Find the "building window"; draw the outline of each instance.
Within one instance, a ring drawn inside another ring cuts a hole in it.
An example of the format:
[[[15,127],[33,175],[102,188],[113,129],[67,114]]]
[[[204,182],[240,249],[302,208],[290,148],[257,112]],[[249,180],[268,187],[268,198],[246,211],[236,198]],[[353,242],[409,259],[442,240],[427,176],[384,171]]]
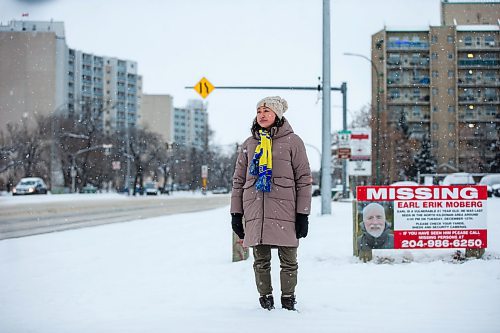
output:
[[[448,73],[448,78],[453,78],[454,76],[454,70],[449,70]]]
[[[438,112],[438,107],[437,106],[433,106],[432,110],[434,111],[432,112]]]
[[[431,43],[435,44],[436,43],[438,42],[438,39],[436,35],[431,35]]]
[[[470,36],[465,36],[464,39],[464,45],[467,46],[472,46],[472,37]]]
[[[419,106],[414,106],[412,112],[413,116],[416,117],[420,117],[421,115],[421,107]]]
[[[485,107],[485,115],[488,116],[496,116],[497,113],[496,106],[488,105],[486,106]]]
[[[454,106],[448,106],[448,112],[450,113],[454,113],[455,111],[455,110]]]
[[[494,47],[495,45],[495,40],[494,36],[486,36],[485,39],[485,45],[487,46]]]
[[[448,58],[449,59],[453,59],[453,53],[452,52],[448,52],[448,56],[447,54]]]
[[[435,131],[439,129],[439,124],[437,123],[432,123],[432,129]]]
[[[455,124],[453,123],[448,123],[448,129],[452,134],[455,130]]]
[[[454,43],[454,37],[452,35],[448,35],[447,38],[447,42],[451,44]]]
[[[434,59],[438,59],[438,54],[435,52],[434,51],[431,55],[431,59],[436,60]]]
[[[449,141],[448,142],[448,148],[455,148],[455,141],[451,140]]]
[[[449,96],[453,96],[454,94],[454,88],[448,88],[448,94]]]
[[[417,88],[413,90],[413,98],[419,99],[420,97],[420,90],[421,89]]]
[[[390,99],[397,99],[401,96],[400,95],[399,89],[391,89],[390,91],[389,89]]]
[[[433,78],[437,78],[439,76],[439,72],[435,70],[432,71],[432,76]]]
[[[436,88],[432,88],[432,95],[435,96],[438,94],[438,89]]]

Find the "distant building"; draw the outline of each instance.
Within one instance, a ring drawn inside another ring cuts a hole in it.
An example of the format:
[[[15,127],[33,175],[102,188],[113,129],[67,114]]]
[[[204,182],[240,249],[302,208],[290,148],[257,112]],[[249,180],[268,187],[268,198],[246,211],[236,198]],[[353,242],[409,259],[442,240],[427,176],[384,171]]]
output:
[[[372,62],[376,68],[372,71],[372,153],[375,161],[372,166],[372,174],[375,180],[378,174],[381,183],[390,183],[405,178],[405,173],[412,166],[412,157],[420,148],[423,140],[430,140],[432,156],[437,160],[438,172],[466,171],[471,172],[500,172],[500,92],[500,70],[499,24],[500,2],[480,2],[456,3],[442,1],[442,17],[443,25],[439,26],[405,29],[388,27],[372,36]],[[380,94],[380,105],[377,104],[377,89]]]
[[[174,142],[180,144],[201,149],[206,149],[208,145],[208,117],[206,104],[205,104],[200,100],[189,100],[185,108],[175,108],[174,111],[173,124]]]
[[[499,7],[500,1],[491,0],[481,1],[476,0],[458,1],[451,1],[443,0],[441,3],[441,26],[466,25],[498,25],[499,15]]]
[[[163,140],[168,143],[174,142],[173,120],[174,116],[173,97],[169,95],[155,95],[143,94],[142,96],[141,113],[140,126],[148,129],[156,133],[160,134]]]
[[[125,128],[126,126],[133,127],[137,125],[140,112],[140,100],[142,92],[142,78],[138,75],[136,62],[112,57],[99,56],[68,48],[65,37],[63,22],[26,21],[12,21],[5,25],[0,25],[0,115],[2,122],[0,129],[5,129],[6,123],[15,123],[27,118],[31,122],[36,115],[48,115],[55,113],[78,115],[85,108],[90,108],[98,117],[101,126],[108,134]]]
[[[83,107],[91,107],[94,114],[99,116],[101,126],[107,134],[123,130],[127,127],[132,128],[137,126],[140,110],[140,100],[142,92],[142,78],[137,73],[137,63],[133,61],[95,55],[72,49],[69,49],[67,79],[68,89],[67,102],[69,114],[77,114],[83,111]]]
[[[7,123],[19,123],[23,121],[33,122],[36,116],[49,115],[57,109],[67,109],[67,62],[68,50],[65,38],[64,26],[62,22],[42,22],[12,21],[5,25],[0,25],[0,119],[0,130],[5,130]]]

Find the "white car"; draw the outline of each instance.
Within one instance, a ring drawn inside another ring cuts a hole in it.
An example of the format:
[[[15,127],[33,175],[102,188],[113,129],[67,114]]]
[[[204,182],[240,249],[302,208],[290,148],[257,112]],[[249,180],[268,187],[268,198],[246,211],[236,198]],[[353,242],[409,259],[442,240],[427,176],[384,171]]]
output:
[[[473,177],[470,173],[466,173],[463,172],[459,173],[453,173],[446,176],[443,180],[441,185],[447,186],[454,185],[474,185],[475,183]]]
[[[488,197],[492,197],[493,195],[497,197],[500,197],[500,174],[490,174],[483,176],[479,183],[481,185],[486,185],[487,187]]]
[[[147,195],[158,195],[159,191],[158,187],[156,183],[157,182],[146,182],[144,186],[144,193]]]
[[[398,181],[396,182],[391,184],[390,186],[419,186],[419,184],[417,182],[413,181]]]
[[[39,194],[47,194],[47,187],[42,179],[38,177],[30,177],[28,178],[22,178],[16,186],[12,191],[12,195],[18,195]]]

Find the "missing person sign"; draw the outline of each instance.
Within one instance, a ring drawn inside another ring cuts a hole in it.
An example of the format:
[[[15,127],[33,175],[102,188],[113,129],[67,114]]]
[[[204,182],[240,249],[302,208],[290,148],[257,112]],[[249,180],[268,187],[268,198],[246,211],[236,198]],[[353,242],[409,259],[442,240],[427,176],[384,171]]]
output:
[[[487,224],[486,211],[487,191],[486,186],[477,186],[467,185],[465,186],[362,186],[357,188],[357,198],[358,222],[362,231],[372,233],[367,235],[368,239],[378,235],[376,224],[377,219],[384,219],[385,229],[390,226],[388,239],[394,249],[472,248],[487,248]],[[386,215],[387,207],[390,207],[390,214],[393,221],[387,221]],[[358,248],[363,247],[363,242],[358,241]],[[385,207],[385,211],[374,204]]]

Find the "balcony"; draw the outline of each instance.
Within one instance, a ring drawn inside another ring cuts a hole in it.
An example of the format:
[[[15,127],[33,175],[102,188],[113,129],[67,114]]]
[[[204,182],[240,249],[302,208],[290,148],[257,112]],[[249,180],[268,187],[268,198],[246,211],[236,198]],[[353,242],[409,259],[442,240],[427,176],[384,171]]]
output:
[[[500,80],[499,82],[496,78],[488,79],[477,79],[466,77],[459,77],[457,81],[459,87],[479,87],[477,86],[484,87],[500,87]]]
[[[493,122],[500,121],[497,117],[490,115],[469,114],[466,114],[460,113],[458,118],[460,121],[467,122],[475,123],[480,122]]]
[[[468,67],[479,68],[483,67],[488,68],[492,68],[499,67],[500,65],[500,61],[497,59],[459,59],[458,62],[458,67],[461,68],[465,68],[463,67],[470,68]]]
[[[429,43],[425,41],[414,41],[402,40],[398,40],[396,41],[392,41],[388,42],[387,47],[388,50],[415,51],[418,50],[428,50],[429,48]]]
[[[500,99],[499,96],[481,96],[477,97],[470,95],[460,95],[459,94],[458,99],[459,104],[496,104],[500,103]]]
[[[467,45],[463,43],[459,43],[457,46],[457,50],[460,51],[499,51],[500,49],[498,43],[492,42],[485,42],[478,45],[475,43],[468,45]]]
[[[430,78],[425,76],[421,76],[423,77],[413,78],[408,77],[398,78],[400,77],[392,78],[388,78],[387,81],[387,85],[394,87],[402,86],[415,87],[428,87],[430,84]]]
[[[411,105],[428,105],[430,100],[430,96],[428,95],[424,95],[426,96],[418,97],[393,97],[389,96],[388,99],[387,104],[394,105],[402,105],[400,104],[406,105],[410,104]]]

